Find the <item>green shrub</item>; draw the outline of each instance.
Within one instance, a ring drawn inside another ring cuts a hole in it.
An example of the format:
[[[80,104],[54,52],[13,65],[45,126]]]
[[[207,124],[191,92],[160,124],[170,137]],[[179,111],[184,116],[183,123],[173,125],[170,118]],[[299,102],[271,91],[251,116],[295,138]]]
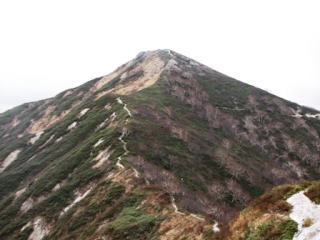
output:
[[[295,233],[298,230],[297,223],[290,219],[286,220],[272,219],[271,220],[257,227],[252,227],[248,229],[246,235],[245,239],[248,240],[291,240],[293,237]]]
[[[131,207],[127,208],[124,208],[120,213],[115,220],[108,225],[108,231],[111,235],[113,240],[121,240],[126,239],[130,240],[141,239],[148,239],[153,232],[158,223],[156,216],[151,214],[147,214],[141,211]]]
[[[233,115],[237,117],[248,113],[245,111],[231,111],[238,107],[240,108],[247,103],[247,99],[253,88],[250,85],[244,84],[234,79],[228,77],[216,74],[213,74],[198,78],[198,81],[202,86],[204,90],[208,93],[210,98],[210,102],[217,106],[221,108],[221,110],[226,111]]]
[[[105,204],[109,204],[121,197],[122,195],[125,191],[125,187],[124,185],[116,184],[112,184],[108,190],[108,191],[105,196],[102,200],[103,203]]]
[[[15,240],[26,240],[28,239],[30,234],[33,232],[33,228],[29,227],[26,228],[15,237]]]
[[[281,230],[281,234],[279,238],[276,240],[288,240],[292,239],[295,233],[297,232],[298,228],[298,224],[294,221],[290,219],[289,220],[282,222],[279,228]]]
[[[103,210],[99,204],[97,203],[91,203],[82,212],[72,219],[71,224],[69,224],[68,231],[73,231],[84,225],[89,224],[93,221],[97,213]]]

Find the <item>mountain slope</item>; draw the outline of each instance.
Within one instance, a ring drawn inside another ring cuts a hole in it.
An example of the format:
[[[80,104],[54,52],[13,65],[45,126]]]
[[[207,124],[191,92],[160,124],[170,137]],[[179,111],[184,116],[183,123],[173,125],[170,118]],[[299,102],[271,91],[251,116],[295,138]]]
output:
[[[102,239],[211,239],[218,230],[216,222],[221,226],[253,199],[272,187],[280,184],[297,182],[304,179],[316,179],[319,173],[320,122],[318,113],[314,110],[299,106],[217,72],[195,61],[169,50],[159,50],[142,53],[110,74],[93,80],[79,87],[65,91],[53,98],[20,106],[0,115],[0,198],[0,239]]]
[[[318,180],[313,182],[303,182],[299,184],[291,185],[288,184],[273,188],[273,189],[255,200],[244,210],[237,215],[225,228],[218,239],[237,240],[242,240],[246,239],[257,240],[284,239],[304,240],[305,239],[312,240],[319,239],[319,228],[320,220],[319,216],[320,206],[320,184]]]

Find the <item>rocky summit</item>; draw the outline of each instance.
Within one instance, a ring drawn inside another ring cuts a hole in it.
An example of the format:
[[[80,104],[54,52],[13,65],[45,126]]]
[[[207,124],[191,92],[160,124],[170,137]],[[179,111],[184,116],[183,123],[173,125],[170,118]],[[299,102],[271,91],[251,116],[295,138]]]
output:
[[[320,175],[320,113],[313,109],[301,106],[244,83],[211,69],[196,61],[170,50],[145,51],[108,75],[94,79],[78,87],[67,90],[50,99],[24,104],[0,114],[0,239],[29,240],[61,240],[74,239],[103,240],[179,240],[239,239],[258,240],[320,239],[320,184],[317,180]]]

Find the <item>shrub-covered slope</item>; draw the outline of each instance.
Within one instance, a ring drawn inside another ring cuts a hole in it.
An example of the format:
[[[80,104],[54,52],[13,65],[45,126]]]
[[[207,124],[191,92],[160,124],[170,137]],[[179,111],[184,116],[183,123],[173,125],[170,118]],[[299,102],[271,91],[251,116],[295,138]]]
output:
[[[0,239],[203,239],[213,239],[218,231],[218,221],[220,227],[253,199],[272,187],[280,184],[297,182],[304,179],[316,179],[319,173],[320,122],[318,113],[314,110],[299,106],[217,72],[168,49],[142,53],[110,74],[93,80],[76,88],[65,91],[53,98],[20,106],[0,115]]]

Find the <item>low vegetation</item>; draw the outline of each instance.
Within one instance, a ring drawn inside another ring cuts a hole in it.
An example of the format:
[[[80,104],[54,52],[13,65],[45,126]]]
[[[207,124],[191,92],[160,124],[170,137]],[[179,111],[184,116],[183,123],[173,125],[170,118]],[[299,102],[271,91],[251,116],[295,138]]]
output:
[[[156,215],[151,214],[147,214],[140,210],[130,207],[123,209],[114,221],[109,224],[107,232],[112,236],[112,239],[119,240],[126,239],[130,240],[143,239],[150,239],[150,237],[154,232],[155,228],[159,222]]]
[[[297,224],[288,217],[292,207],[286,200],[295,193],[302,191],[315,203],[320,204],[320,184],[316,181],[276,187],[264,194],[263,192],[277,185],[289,182],[297,182],[303,178],[317,179],[319,175],[318,140],[320,121],[304,116],[298,119],[291,115],[292,109],[298,109],[296,105],[219,73],[171,51],[160,51],[158,57],[166,62],[173,59],[163,70],[158,81],[150,87],[129,95],[121,96],[123,104],[117,102],[117,95],[107,94],[97,99],[101,93],[143,77],[145,73],[138,65],[151,53],[141,55],[117,72],[112,79],[99,89],[92,88],[101,78],[95,79],[78,87],[61,93],[49,100],[26,104],[0,114],[0,162],[17,149],[21,150],[19,157],[0,174],[0,239],[28,239],[33,230],[32,226],[26,227],[27,223],[34,221],[37,216],[43,217],[47,225],[53,227],[43,240],[94,239],[133,240],[158,239],[160,231],[168,232],[181,226],[173,224],[181,218],[187,217],[187,223],[201,222],[176,238],[180,240],[194,239],[194,231],[205,240],[215,240],[220,237],[212,230],[213,222],[218,220],[223,240],[291,240],[297,229]],[[30,126],[36,122],[34,133],[48,125],[39,139],[31,144],[29,140],[36,135],[29,132]],[[224,229],[225,223],[235,214],[248,205],[251,200],[250,205],[244,210]],[[204,221],[188,214],[188,210],[207,217]],[[173,196],[179,211],[187,213],[181,216],[174,212]],[[304,228],[313,226],[313,219],[304,219]],[[88,195],[75,204],[74,200],[89,190]],[[100,166],[101,153],[110,153]],[[63,113],[63,118],[50,125],[47,121],[61,117]],[[31,208],[24,212],[20,209],[29,203]],[[302,113],[317,113],[312,110],[303,108]],[[21,195],[16,196],[16,191],[26,189]],[[85,108],[90,110],[84,115],[79,115]],[[123,130],[128,130],[128,135],[122,136]],[[116,164],[121,155],[121,165]],[[44,122],[36,121],[45,116]]]
[[[304,219],[304,221],[302,227],[310,227],[313,223],[313,219],[309,218],[308,218]]]
[[[244,239],[249,240],[291,240],[298,229],[297,227],[297,223],[290,219],[286,220],[272,219],[258,226],[249,228],[246,233]]]

